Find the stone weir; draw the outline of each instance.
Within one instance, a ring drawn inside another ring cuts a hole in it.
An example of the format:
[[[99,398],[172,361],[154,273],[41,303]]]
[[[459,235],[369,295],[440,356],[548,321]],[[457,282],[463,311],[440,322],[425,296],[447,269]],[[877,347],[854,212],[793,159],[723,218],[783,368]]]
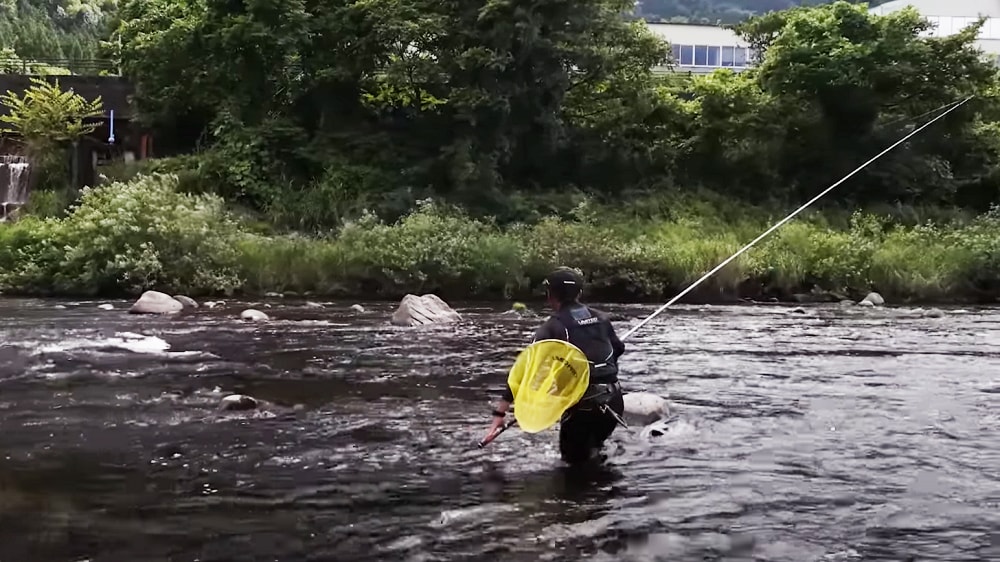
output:
[[[31,165],[26,157],[18,155],[0,155],[0,221],[12,220],[16,210],[25,205],[28,201],[30,190],[30,171]]]

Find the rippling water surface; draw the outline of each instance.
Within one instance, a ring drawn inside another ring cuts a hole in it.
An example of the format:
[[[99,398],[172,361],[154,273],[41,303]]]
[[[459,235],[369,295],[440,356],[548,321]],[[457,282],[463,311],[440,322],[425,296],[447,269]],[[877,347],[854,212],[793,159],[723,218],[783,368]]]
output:
[[[566,471],[558,460],[555,429],[531,436],[512,429],[483,451],[476,448],[511,361],[539,321],[509,317],[488,306],[461,306],[463,325],[413,331],[387,326],[391,304],[371,304],[360,314],[337,302],[316,310],[295,302],[272,301],[271,324],[239,323],[240,303],[168,319],[130,316],[120,301],[112,311],[97,310],[97,302],[2,300],[0,315],[0,561],[463,560],[760,560],[777,561],[1000,560],[1000,310],[948,310],[939,318],[911,309],[810,308],[802,315],[781,307],[683,307],[669,311],[631,338],[623,364],[625,390],[667,394],[678,420],[663,438],[646,437],[638,427],[616,432],[605,467],[583,472]],[[216,410],[221,396],[238,391],[274,403],[265,411],[226,414]],[[620,332],[653,308],[607,306],[621,317]]]

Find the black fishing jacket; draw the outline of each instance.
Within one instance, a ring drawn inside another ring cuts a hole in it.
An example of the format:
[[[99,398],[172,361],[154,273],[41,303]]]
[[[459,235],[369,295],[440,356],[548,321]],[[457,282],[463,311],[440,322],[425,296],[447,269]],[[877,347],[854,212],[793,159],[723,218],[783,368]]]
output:
[[[611,384],[618,381],[618,369],[617,360],[625,351],[624,343],[618,338],[607,314],[579,303],[563,307],[538,328],[534,336],[533,342],[549,339],[567,341],[581,350],[590,362],[590,384]],[[512,392],[507,387],[503,399],[509,402],[513,401]]]

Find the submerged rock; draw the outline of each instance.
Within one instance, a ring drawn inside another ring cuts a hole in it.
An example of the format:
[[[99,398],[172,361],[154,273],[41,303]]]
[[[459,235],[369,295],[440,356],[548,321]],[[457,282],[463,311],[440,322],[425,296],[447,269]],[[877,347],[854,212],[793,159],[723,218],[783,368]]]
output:
[[[156,291],[145,291],[129,310],[130,314],[167,314],[176,313],[182,311],[184,307],[182,303],[176,299],[164,293]]]
[[[259,402],[254,398],[250,396],[239,394],[234,394],[223,397],[220,402],[219,409],[225,411],[243,411],[256,409],[259,405]]]
[[[364,313],[365,309],[362,305],[358,304],[354,304],[350,307],[352,311],[359,313]]]
[[[240,316],[241,320],[245,321],[254,322],[267,322],[269,319],[268,315],[260,311],[253,309],[247,309],[242,312]]]
[[[311,301],[308,301],[303,304],[307,308],[324,308],[324,304]]]
[[[676,420],[668,419],[658,419],[648,425],[641,430],[640,436],[644,438],[652,438],[661,437],[669,433],[672,423]]]
[[[462,317],[438,296],[431,294],[419,296],[408,294],[402,300],[399,306],[392,316],[391,321],[393,325],[411,327],[460,321]]]
[[[199,304],[193,299],[189,297],[182,295],[175,295],[173,298],[180,302],[185,308],[190,308],[195,309],[199,308]]]

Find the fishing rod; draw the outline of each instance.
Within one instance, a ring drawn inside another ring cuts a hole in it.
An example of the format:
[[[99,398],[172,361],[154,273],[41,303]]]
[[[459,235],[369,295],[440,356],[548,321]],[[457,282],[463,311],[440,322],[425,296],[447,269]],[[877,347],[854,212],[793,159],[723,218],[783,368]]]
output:
[[[624,341],[645,325],[702,283],[745,252],[834,189],[873,163],[935,122],[966,103],[976,96],[969,96],[964,99],[947,104],[929,112],[924,115],[946,108],[948,109],[923,125],[915,129],[864,163],[805,203],[761,234],[675,296],[622,335],[620,339]],[[482,448],[516,423],[516,419],[508,422],[478,444]]]

